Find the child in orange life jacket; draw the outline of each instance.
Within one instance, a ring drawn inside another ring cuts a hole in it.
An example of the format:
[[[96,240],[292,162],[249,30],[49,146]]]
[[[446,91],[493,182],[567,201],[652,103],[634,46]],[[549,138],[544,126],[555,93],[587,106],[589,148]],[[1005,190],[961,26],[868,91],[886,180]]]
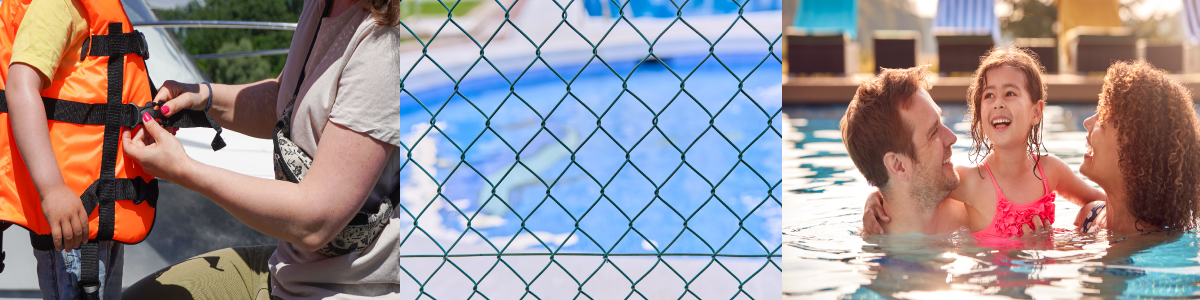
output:
[[[1103,192],[1089,185],[1078,176],[1059,158],[1041,154],[1041,128],[1045,103],[1046,89],[1041,76],[1042,67],[1028,50],[1011,47],[994,47],[982,61],[973,78],[973,82],[968,91],[973,157],[983,159],[982,164],[974,166],[957,166],[956,170],[961,180],[959,186],[949,194],[948,198],[959,200],[966,204],[968,227],[979,240],[1004,239],[1022,235],[1022,226],[1036,228],[1035,221],[1053,223],[1056,194],[1080,206],[1106,197]],[[873,193],[868,205],[881,195]],[[867,226],[870,234],[875,228]],[[864,219],[874,218],[866,215]]]
[[[81,271],[80,246],[89,239],[89,217],[78,195],[64,181],[64,176],[74,175],[62,173],[52,147],[46,116],[40,91],[49,88],[52,81],[69,76],[68,72],[56,72],[59,67],[74,65],[80,60],[80,51],[85,39],[89,37],[88,22],[83,18],[81,0],[38,0],[30,3],[14,39],[6,87],[10,121],[15,141],[33,182],[41,198],[41,208],[51,228],[54,250],[35,250],[40,288],[44,299],[76,299],[82,290],[77,286]],[[123,252],[122,243],[111,241],[100,241],[98,248],[101,299],[120,299]]]

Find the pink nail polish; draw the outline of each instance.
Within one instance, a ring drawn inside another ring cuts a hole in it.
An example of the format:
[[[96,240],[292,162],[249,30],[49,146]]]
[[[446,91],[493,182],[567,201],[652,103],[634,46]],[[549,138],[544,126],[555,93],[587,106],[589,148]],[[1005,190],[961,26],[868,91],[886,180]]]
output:
[[[147,112],[148,113],[143,113],[143,120],[147,122],[151,121],[152,119],[149,113]]]
[[[169,106],[163,105],[161,109],[162,113],[165,114],[169,113],[170,111]]]

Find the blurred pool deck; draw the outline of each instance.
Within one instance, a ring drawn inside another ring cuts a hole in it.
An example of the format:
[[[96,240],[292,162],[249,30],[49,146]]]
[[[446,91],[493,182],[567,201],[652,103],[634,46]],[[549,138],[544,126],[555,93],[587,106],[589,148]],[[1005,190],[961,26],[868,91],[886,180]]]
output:
[[[782,100],[785,105],[810,104],[849,104],[862,79],[874,78],[874,74],[864,73],[847,76],[825,77],[793,77],[785,76],[783,85],[784,95]],[[1103,77],[1096,75],[1090,76],[1067,74],[1042,75],[1050,93],[1048,104],[1063,103],[1096,103],[1103,84]],[[929,90],[930,96],[938,103],[965,103],[967,89],[971,83],[971,77],[957,77],[935,76],[932,82],[933,88]],[[1192,90],[1200,90],[1200,74],[1173,74],[1168,75]]]

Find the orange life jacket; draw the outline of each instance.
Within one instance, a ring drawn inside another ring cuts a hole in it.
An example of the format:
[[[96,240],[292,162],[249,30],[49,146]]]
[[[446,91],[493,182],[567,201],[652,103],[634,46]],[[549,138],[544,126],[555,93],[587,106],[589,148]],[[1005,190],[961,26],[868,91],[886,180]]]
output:
[[[219,125],[205,112],[184,109],[165,119],[151,101],[155,92],[145,67],[148,51],[144,36],[133,29],[120,0],[82,0],[89,36],[79,49],[79,54],[65,53],[56,70],[66,78],[51,79],[50,87],[40,92],[45,109],[50,141],[65,184],[79,196],[88,214],[89,242],[81,247],[79,286],[89,299],[97,298],[99,285],[97,241],[140,242],[146,238],[154,224],[158,190],[157,181],[123,153],[119,138],[122,133],[141,124],[141,114],[150,112],[168,127],[210,127],[218,132],[211,145],[215,151],[224,146]],[[25,14],[32,0],[5,0],[0,3],[0,223],[8,222],[30,229],[34,249],[52,250],[51,230],[41,207],[41,197],[32,181],[12,134],[4,89],[9,73],[13,43]]]
[[[153,226],[157,199],[157,182],[123,153],[119,141],[120,133],[138,125],[138,108],[127,104],[142,105],[152,100],[151,89],[144,61],[146,50],[144,38],[132,28],[119,0],[84,0],[82,13],[88,22],[89,37],[83,48],[91,51],[85,55],[65,52],[57,72],[70,76],[52,80],[49,87],[40,93],[46,103],[50,141],[64,181],[82,200],[89,214],[89,239],[138,243],[146,237]],[[15,143],[7,112],[0,114],[0,219],[22,226],[39,235],[50,235],[50,228],[41,208],[40,197]],[[32,0],[6,0],[0,3],[0,90],[5,88],[12,56],[12,46],[21,22]]]

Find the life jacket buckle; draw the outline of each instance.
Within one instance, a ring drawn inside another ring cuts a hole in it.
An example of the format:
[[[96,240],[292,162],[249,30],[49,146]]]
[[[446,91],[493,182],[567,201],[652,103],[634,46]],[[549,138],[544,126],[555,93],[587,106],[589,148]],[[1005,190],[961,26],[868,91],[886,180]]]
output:
[[[141,177],[137,177],[135,180],[131,180],[135,191],[136,195],[133,200],[135,205],[139,205],[146,200],[146,195],[147,183],[142,180]]]
[[[142,60],[148,60],[149,58],[148,44],[146,39],[143,33],[139,31],[135,30],[130,33],[136,33],[139,42],[135,43],[137,48],[136,53],[144,59]]]
[[[163,125],[162,119],[164,119],[164,115],[162,114],[157,102],[150,101],[146,103],[142,106],[138,106],[135,104],[129,104],[135,106],[137,112],[133,118],[136,118],[132,124],[139,124],[139,125],[144,123],[142,116],[145,113],[149,113],[153,119],[157,121],[161,125]]]

